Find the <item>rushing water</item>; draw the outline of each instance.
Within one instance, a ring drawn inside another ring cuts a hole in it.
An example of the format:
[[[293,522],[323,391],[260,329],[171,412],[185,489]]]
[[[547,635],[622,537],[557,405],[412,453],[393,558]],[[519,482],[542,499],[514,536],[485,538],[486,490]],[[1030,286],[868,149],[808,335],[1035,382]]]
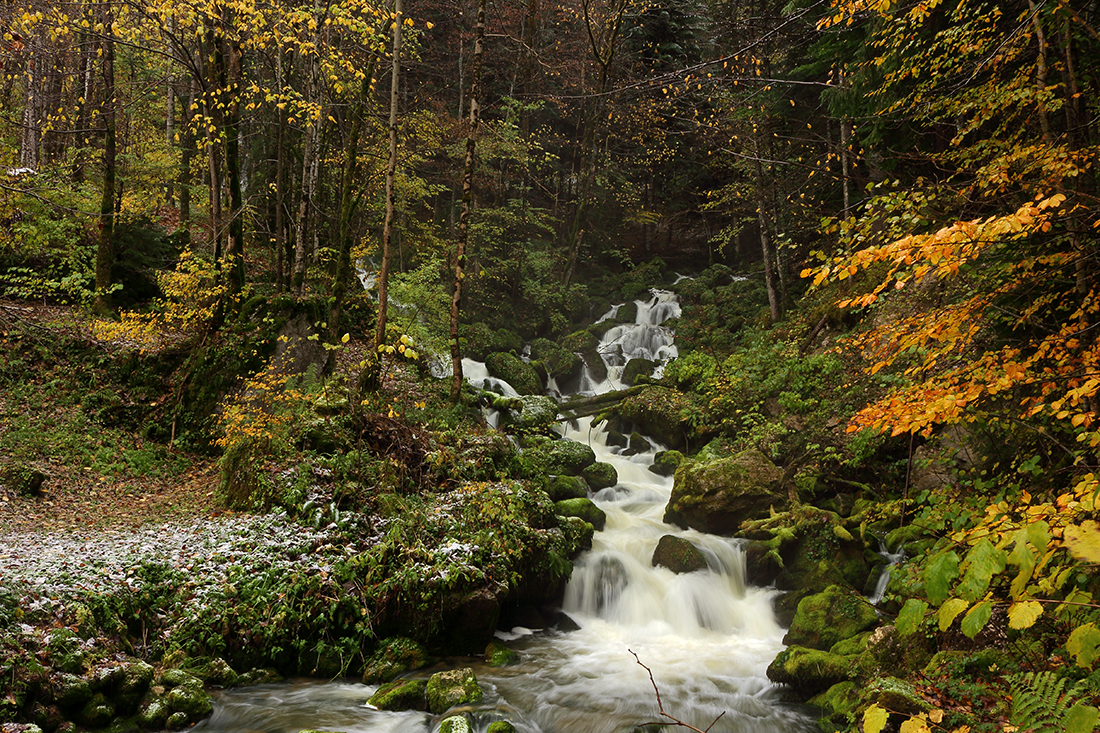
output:
[[[792,733],[810,728],[807,717],[779,702],[764,671],[782,647],[783,632],[774,619],[771,590],[745,586],[744,562],[736,541],[666,525],[662,520],[673,482],[648,470],[658,446],[628,457],[606,444],[606,435],[585,419],[563,427],[564,437],[590,444],[599,460],[615,465],[619,483],[592,496],[607,516],[606,528],[595,535],[592,549],[577,559],[561,608],[575,623],[576,629],[537,631],[519,628],[498,632],[521,657],[518,663],[501,669],[470,662],[485,692],[485,700],[466,711],[478,731],[494,720],[509,719],[521,733],[626,733],[645,723],[661,721],[654,684],[667,713],[698,728],[720,733]],[[439,720],[423,713],[390,713],[371,710],[363,704],[375,688],[364,684],[296,682],[226,692],[217,701],[214,716],[195,728],[213,733],[249,731],[292,733],[308,728],[360,733],[425,733],[438,727]],[[672,332],[660,324],[680,313],[674,294],[656,290],[650,300],[639,301],[637,323],[612,326],[601,341],[600,351],[608,367],[608,378],[599,382],[586,373],[581,382],[581,390],[595,394],[619,388],[622,369],[632,357],[660,361],[676,355]],[[650,563],[657,541],[668,533],[690,540],[707,557],[708,569],[679,575]],[[465,360],[464,372],[473,383],[506,394],[515,394],[507,384],[491,378],[480,363]]]

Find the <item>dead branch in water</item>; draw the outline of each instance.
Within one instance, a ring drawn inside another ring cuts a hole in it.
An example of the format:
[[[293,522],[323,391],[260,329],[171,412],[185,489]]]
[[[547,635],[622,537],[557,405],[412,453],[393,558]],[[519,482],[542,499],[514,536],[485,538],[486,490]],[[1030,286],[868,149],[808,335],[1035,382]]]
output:
[[[697,733],[708,733],[711,729],[725,713],[724,711],[716,717],[714,721],[703,731],[689,724],[684,722],[665,712],[658,687],[655,682],[651,669],[641,662],[637,654],[628,649],[628,650],[635,659],[638,665],[647,671],[652,686],[653,686],[658,704],[659,712],[661,716],[671,721],[673,725],[686,728]]]

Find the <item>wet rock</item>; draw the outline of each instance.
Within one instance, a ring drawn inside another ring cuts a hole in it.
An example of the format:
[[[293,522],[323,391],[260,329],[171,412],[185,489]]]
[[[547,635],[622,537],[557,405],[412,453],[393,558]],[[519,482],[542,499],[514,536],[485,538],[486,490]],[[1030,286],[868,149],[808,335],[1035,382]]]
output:
[[[664,535],[660,539],[652,557],[651,565],[664,567],[678,574],[707,569],[706,559],[702,552],[688,540],[671,535]]]
[[[148,690],[154,678],[154,668],[146,662],[134,659],[120,665],[121,674],[116,684],[114,698],[117,712],[122,715],[128,715],[134,711]]]
[[[435,673],[428,681],[426,689],[429,713],[441,714],[447,710],[458,705],[477,702],[482,699],[483,693],[472,670],[467,668]]]
[[[808,701],[810,705],[817,706],[825,711],[830,722],[834,723],[838,730],[848,728],[850,716],[854,715],[860,704],[860,693],[861,689],[854,681],[844,681],[833,685],[823,692],[815,696]]]
[[[518,408],[509,409],[502,421],[502,427],[510,428],[514,430],[533,430],[547,428],[557,419],[558,405],[553,399],[544,395],[531,395],[523,394],[518,399]]]
[[[508,666],[517,662],[519,658],[519,654],[499,641],[493,641],[486,647],[485,654],[485,660],[488,665],[494,667],[501,667]]]
[[[531,358],[542,366],[547,376],[554,378],[560,387],[566,388],[578,379],[583,365],[580,359],[571,351],[545,338],[538,338],[531,341]]]
[[[779,509],[787,506],[787,495],[779,488],[782,472],[760,451],[750,449],[731,457],[705,463],[686,461],[677,469],[674,486],[665,515],[666,522],[713,534],[733,534],[744,521],[767,516],[772,508]]]
[[[495,721],[488,726],[485,733],[515,733],[516,729],[509,721]]]
[[[362,681],[367,684],[373,684],[391,681],[401,674],[427,666],[430,660],[427,652],[421,644],[408,638],[394,637],[385,640],[368,661],[362,672]]]
[[[471,729],[468,721],[464,716],[456,715],[444,719],[441,723],[439,729],[439,733],[471,733]]]
[[[33,721],[39,728],[47,733],[52,733],[58,730],[65,721],[65,717],[59,708],[55,705],[35,705],[33,712]]]
[[[400,679],[382,685],[369,699],[368,703],[379,710],[396,711],[414,710],[422,711],[427,709],[427,701],[426,697],[427,681],[422,679]]]
[[[691,404],[688,398],[679,391],[657,385],[647,385],[638,394],[625,398],[616,409],[618,415],[623,419],[634,423],[646,433],[654,436],[658,441],[675,449],[683,448],[686,444],[688,437],[694,435],[694,428],[689,425],[683,416],[688,413]]]
[[[195,687],[187,685],[182,685],[169,690],[165,697],[165,701],[174,712],[186,713],[190,720],[196,720],[212,712],[212,705],[209,697],[201,687]]]
[[[566,516],[560,518],[560,528],[564,535],[569,557],[574,558],[581,552],[591,549],[595,530],[594,526],[580,517]]]
[[[554,503],[554,512],[563,517],[578,517],[594,527],[598,532],[604,528],[606,521],[606,514],[601,510],[590,500],[586,498],[580,498],[560,501]]]
[[[742,545],[742,552],[745,558],[746,568],[746,582],[753,586],[767,586],[773,583],[783,568],[778,554],[772,551],[771,547],[766,541],[751,540]]]
[[[649,471],[662,476],[672,476],[684,458],[683,454],[679,451],[673,450],[668,451],[661,451],[655,454],[654,460],[653,464],[649,467]]]
[[[548,474],[571,475],[575,476],[581,475],[584,469],[596,462],[595,453],[591,447],[580,442],[569,440],[558,440],[553,442],[548,446],[547,469]]]
[[[613,486],[618,483],[618,475],[614,466],[608,463],[601,462],[597,462],[590,465],[583,470],[582,474],[588,485],[592,491],[596,491]]]
[[[516,356],[510,353],[497,352],[488,355],[485,362],[490,375],[508,382],[520,395],[540,395],[544,390],[544,385],[533,367]]]
[[[181,711],[170,714],[165,724],[168,729],[173,730],[179,730],[185,727],[187,727],[190,722],[190,718],[187,713]]]
[[[473,590],[457,590],[443,599],[442,625],[443,633],[437,642],[442,646],[457,653],[474,655],[483,649],[496,631],[501,610],[501,605],[507,593],[507,589],[503,586],[481,587]]]
[[[567,499],[584,498],[588,497],[588,486],[582,478],[574,476],[559,475],[550,477],[546,492],[552,501],[559,501]]]
[[[634,299],[637,295],[624,295],[627,301],[619,307],[614,320],[618,323],[623,324],[636,324],[638,307]],[[642,291],[638,291],[638,295],[641,295]],[[644,290],[645,286],[640,286]]]
[[[283,679],[281,675],[273,669],[269,668],[256,668],[247,671],[239,675],[236,684],[242,686],[248,685],[267,684],[278,682]]]
[[[620,378],[620,382],[625,388],[634,385],[635,381],[638,376],[649,376],[657,366],[657,362],[648,359],[640,358],[630,359],[624,368]]]
[[[878,705],[888,710],[909,715],[916,715],[922,712],[927,712],[932,709],[932,705],[923,699],[913,686],[909,683],[896,677],[883,677],[872,680],[866,688],[862,696],[864,702]]]
[[[157,730],[166,727],[168,719],[172,712],[163,697],[155,695],[149,695],[142,703],[137,716],[137,722],[146,729]]]
[[[818,594],[807,596],[800,601],[794,618],[782,643],[789,645],[796,645],[822,650],[829,649],[838,642],[878,625],[877,613],[862,596],[834,584]]]
[[[647,452],[653,448],[652,444],[645,436],[635,430],[630,434],[629,439],[628,450],[634,454]]]
[[[239,676],[225,660],[219,657],[214,657],[205,663],[195,667],[191,670],[194,675],[208,683],[224,687],[231,687],[238,683]]]
[[[776,657],[767,669],[767,677],[775,683],[790,685],[805,695],[813,694],[825,690],[838,683],[848,679],[851,667],[847,658],[817,649],[809,649],[799,646],[789,646]]]

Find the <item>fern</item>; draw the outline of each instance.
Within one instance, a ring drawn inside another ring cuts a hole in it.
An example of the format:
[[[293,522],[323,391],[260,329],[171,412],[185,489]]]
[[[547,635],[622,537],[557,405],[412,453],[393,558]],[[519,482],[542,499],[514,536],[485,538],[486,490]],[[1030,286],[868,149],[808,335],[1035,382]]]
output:
[[[1067,680],[1049,671],[1037,673],[1031,672],[1009,676],[1012,703],[1011,720],[1021,733],[1059,733],[1066,729],[1065,724],[1067,713],[1079,699],[1082,690],[1079,682],[1066,690]]]

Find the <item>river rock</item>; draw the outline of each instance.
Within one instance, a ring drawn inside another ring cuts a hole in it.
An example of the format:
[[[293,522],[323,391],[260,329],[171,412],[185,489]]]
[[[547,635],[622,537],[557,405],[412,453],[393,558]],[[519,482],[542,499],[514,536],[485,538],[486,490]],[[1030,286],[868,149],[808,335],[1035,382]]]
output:
[[[501,610],[501,605],[507,593],[507,588],[503,586],[494,585],[472,589],[457,589],[443,598],[442,633],[437,642],[442,646],[457,653],[473,655],[482,650],[494,634],[497,628]]]
[[[54,698],[59,707],[66,710],[73,710],[81,708],[92,698],[93,691],[89,680],[69,673],[61,673],[54,678]]]
[[[411,639],[400,637],[393,637],[385,640],[370,658],[362,672],[362,681],[367,684],[373,684],[391,681],[401,674],[427,666],[430,661],[430,657],[422,645]]]
[[[97,692],[85,705],[77,717],[77,721],[83,726],[90,728],[100,728],[106,726],[114,718],[115,708],[103,693]]]
[[[799,646],[789,646],[776,657],[767,669],[767,677],[774,682],[791,686],[797,689],[805,695],[815,694],[849,678],[851,666],[848,658],[817,649],[810,649]]]
[[[558,411],[558,405],[553,399],[544,395],[529,395],[525,394],[517,398],[519,407],[508,410],[502,422],[502,426],[514,430],[535,430],[548,428],[555,421]]]
[[[598,532],[604,528],[606,521],[606,514],[601,510],[590,500],[586,498],[580,498],[554,502],[554,512],[563,517],[578,517],[594,527]]]
[[[429,712],[438,715],[457,705],[479,702],[482,698],[483,693],[471,668],[463,668],[436,673],[427,682],[426,691]]]
[[[634,299],[635,296],[625,296],[627,301],[618,308],[614,321],[620,324],[635,324],[637,319],[638,306]],[[640,286],[644,289],[645,286]]]
[[[659,540],[652,557],[651,565],[664,567],[678,574],[707,569],[707,562],[703,553],[688,540],[672,535],[664,535]]]
[[[118,714],[126,715],[135,710],[150,687],[155,674],[154,668],[143,660],[131,659],[119,666],[122,673],[115,687],[114,700]]]
[[[789,645],[797,645],[826,651],[840,641],[856,635],[877,625],[878,619],[876,611],[861,595],[833,584],[820,593],[805,597],[799,603],[793,621],[782,643]]]
[[[595,530],[594,526],[580,517],[570,516],[562,516],[560,520],[560,528],[564,536],[569,558],[574,558],[582,552],[591,549]]]
[[[239,676],[225,660],[219,657],[215,657],[191,669],[192,673],[197,677],[208,683],[224,687],[230,687],[238,683]]]
[[[608,463],[600,462],[596,462],[585,468],[582,472],[583,477],[592,491],[596,491],[613,486],[618,483],[618,476],[617,471],[614,466]]]
[[[757,540],[751,540],[742,545],[742,553],[745,558],[746,578],[746,583],[753,586],[767,586],[772,584],[778,575],[782,572],[783,566],[779,555],[773,551],[768,542]]]
[[[144,728],[153,730],[166,728],[168,717],[173,713],[162,696],[156,695],[149,695],[142,703],[137,715],[137,723]]]
[[[661,451],[655,454],[653,464],[649,467],[649,471],[661,476],[672,476],[684,458],[683,454],[679,451],[673,450],[668,451]]]
[[[438,733],[471,733],[470,725],[467,719],[461,715],[455,715],[444,719],[440,724]]]
[[[533,367],[511,353],[495,352],[486,357],[486,366],[491,376],[507,381],[520,395],[538,395],[544,391],[544,387],[537,373]]]
[[[694,435],[694,430],[683,416],[690,413],[691,404],[687,397],[677,390],[655,385],[647,385],[638,393],[623,400],[616,409],[617,414],[623,419],[633,423],[662,443],[676,449],[684,448],[690,436]]]
[[[588,494],[588,486],[584,479],[574,476],[560,475],[550,477],[546,492],[552,501],[558,501],[576,498],[586,498]]]
[[[368,699],[368,703],[379,710],[396,711],[414,710],[421,711],[426,710],[427,706],[426,693],[427,681],[422,679],[399,679],[383,685]]]
[[[488,726],[485,733],[516,733],[516,729],[510,721],[495,721]]]
[[[549,451],[547,459],[547,474],[581,475],[584,469],[596,462],[595,453],[591,447],[579,442],[566,439],[554,441],[549,445]]]
[[[548,339],[538,338],[531,341],[531,357],[537,370],[540,364],[547,377],[553,377],[560,388],[568,392],[581,375],[582,362],[573,352]]]
[[[565,349],[579,355],[594,381],[599,382],[606,380],[607,376],[606,366],[598,350],[599,338],[588,330],[575,332],[563,338],[560,345]]]
[[[494,667],[501,667],[508,666],[517,662],[519,658],[518,653],[501,642],[494,640],[487,645],[485,652],[485,660],[488,665]]]
[[[780,490],[781,471],[760,451],[751,448],[734,456],[706,463],[685,460],[676,471],[674,487],[665,514],[665,522],[713,534],[730,534],[736,531],[743,521],[767,516],[772,508],[780,509],[787,505],[787,495]]]

